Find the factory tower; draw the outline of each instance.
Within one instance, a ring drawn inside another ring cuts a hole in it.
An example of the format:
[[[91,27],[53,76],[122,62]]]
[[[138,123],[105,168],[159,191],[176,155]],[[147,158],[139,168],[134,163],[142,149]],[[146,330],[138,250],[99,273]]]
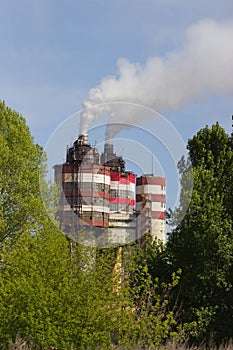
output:
[[[113,143],[105,143],[103,154],[99,154],[96,148],[91,146],[88,141],[88,135],[80,135],[74,143],[72,147],[67,148],[66,160],[65,164],[54,165],[55,175],[55,180],[61,189],[60,198],[57,214],[60,224],[65,232],[75,231],[77,232],[82,228],[97,228],[108,229],[112,236],[113,241],[120,241],[124,243],[135,241],[141,242],[142,238],[145,234],[149,234],[153,239],[158,239],[165,243],[165,222],[166,200],[166,178],[156,177],[151,174],[138,177],[132,171],[126,171],[124,159],[114,153]]]

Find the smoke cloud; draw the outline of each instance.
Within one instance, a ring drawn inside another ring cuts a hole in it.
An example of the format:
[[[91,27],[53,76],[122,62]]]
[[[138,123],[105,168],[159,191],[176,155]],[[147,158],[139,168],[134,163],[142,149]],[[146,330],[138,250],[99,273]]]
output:
[[[185,35],[185,39],[183,47],[176,51],[170,52],[164,57],[149,57],[144,65],[137,63],[132,63],[125,59],[119,59],[117,62],[118,72],[116,76],[105,77],[97,87],[90,89],[88,99],[82,103],[85,109],[81,115],[80,132],[84,132],[88,130],[90,124],[104,114],[109,114],[109,122],[117,122],[119,118],[125,122],[133,124],[136,119],[145,117],[147,113],[144,115],[135,108],[125,109],[119,102],[136,103],[160,111],[178,110],[188,103],[193,103],[199,99],[211,94],[216,94],[233,93],[233,47],[232,43],[233,33],[233,22],[223,22],[219,23],[212,20],[204,20],[188,28]],[[111,138],[116,133],[120,131],[120,126],[115,125],[107,130],[107,138]],[[94,108],[89,108],[96,105],[100,105]]]

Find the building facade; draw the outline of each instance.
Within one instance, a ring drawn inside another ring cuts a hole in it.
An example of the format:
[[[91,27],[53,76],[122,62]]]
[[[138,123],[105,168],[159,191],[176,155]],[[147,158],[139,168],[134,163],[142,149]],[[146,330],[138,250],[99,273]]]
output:
[[[143,175],[137,178],[136,183],[136,211],[138,218],[137,223],[138,231],[144,233],[149,233],[152,237],[153,240],[157,238],[163,242],[165,242],[166,228],[166,178],[156,177],[151,174],[147,175]]]
[[[89,227],[101,228],[110,232],[113,241],[125,243],[135,241],[140,241],[141,237],[148,233],[154,239],[158,239],[165,243],[165,222],[166,200],[166,182],[165,178],[157,177],[150,175],[143,175],[138,177],[132,172],[126,171],[124,159],[114,153],[112,144],[106,143],[102,154],[100,155],[95,147],[89,145],[87,135],[80,135],[78,139],[74,142],[73,146],[67,149],[66,163],[54,166],[55,174],[55,182],[59,185],[61,192],[57,213],[60,224],[66,232],[74,231],[78,232],[80,228]]]

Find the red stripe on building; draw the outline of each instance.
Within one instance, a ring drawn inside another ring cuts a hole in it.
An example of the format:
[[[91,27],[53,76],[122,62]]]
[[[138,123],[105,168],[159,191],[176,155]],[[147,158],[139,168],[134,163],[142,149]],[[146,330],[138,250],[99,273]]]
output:
[[[161,185],[165,186],[166,184],[166,179],[161,177],[143,176],[142,176],[136,179],[136,184],[137,186],[144,185],[148,185],[146,184],[153,185]]]
[[[125,198],[110,198],[110,202],[113,203],[125,204],[128,205],[128,204],[133,206],[135,205],[135,201],[133,199]]]
[[[108,221],[98,220],[93,219],[93,220],[84,219],[83,221],[82,219],[82,224],[85,225],[85,224],[91,226],[107,227],[108,225]]]
[[[166,213],[163,211],[159,212],[161,211],[152,211],[151,216],[152,219],[156,219],[165,220],[166,218]]]
[[[80,218],[79,223],[79,225],[83,225],[83,226],[87,225],[88,226],[92,226],[107,227],[108,225],[108,220],[102,221],[104,220],[87,220],[89,219],[81,220]],[[64,220],[62,220],[62,222],[64,225],[73,226],[75,225],[74,220],[73,220],[69,218],[64,218]],[[77,226],[78,222],[78,220],[76,223]]]
[[[75,198],[79,196],[80,197],[100,197],[105,199],[109,199],[110,198],[110,194],[107,192],[88,191],[83,191],[79,192],[78,190],[64,190],[64,193],[65,197],[71,197]]]
[[[82,197],[96,197],[94,198],[98,197],[96,198],[100,197],[105,199],[109,199],[110,198],[110,194],[107,192],[88,191],[81,191],[80,193]]]
[[[166,203],[166,196],[162,194],[151,194],[150,193],[149,198],[152,202],[157,202]],[[137,203],[142,202],[148,200],[148,195],[137,194],[136,197],[136,201]]]
[[[110,176],[110,168],[108,167],[101,167],[100,169],[99,167],[98,174],[102,174],[105,175]]]
[[[118,181],[120,184],[135,183],[135,179],[136,175],[132,173],[128,173],[124,176],[125,175],[121,175],[123,174],[119,172],[111,172],[110,175],[111,177],[111,181]]]

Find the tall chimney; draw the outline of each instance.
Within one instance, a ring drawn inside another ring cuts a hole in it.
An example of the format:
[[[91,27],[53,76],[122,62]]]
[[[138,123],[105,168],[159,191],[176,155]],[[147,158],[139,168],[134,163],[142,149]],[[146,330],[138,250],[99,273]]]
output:
[[[81,145],[88,145],[88,134],[80,134],[78,138],[78,144]]]
[[[109,143],[105,143],[104,148],[104,153],[107,154],[111,154],[112,156],[113,152],[113,144],[108,142]]]

